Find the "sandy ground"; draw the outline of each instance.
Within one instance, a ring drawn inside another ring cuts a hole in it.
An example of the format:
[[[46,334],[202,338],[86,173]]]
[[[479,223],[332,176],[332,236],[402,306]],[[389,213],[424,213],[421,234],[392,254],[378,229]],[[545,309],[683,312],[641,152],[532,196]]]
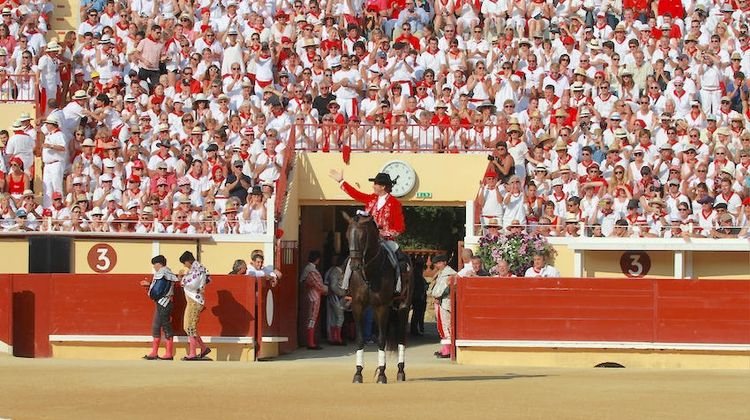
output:
[[[354,361],[350,348],[329,347],[317,352],[301,350],[276,360],[256,363],[224,362],[134,361],[130,362],[76,361],[0,357],[0,418],[27,419],[115,419],[188,418],[222,419],[263,418],[300,419],[408,419],[517,418],[542,419],[750,419],[750,373],[746,371],[715,371],[607,369],[505,368],[455,365],[431,356],[437,346],[425,340],[412,344],[407,356],[407,383],[395,383],[395,363],[389,356],[389,385],[375,385],[373,374],[376,363],[375,348],[367,347],[365,385],[351,385]]]

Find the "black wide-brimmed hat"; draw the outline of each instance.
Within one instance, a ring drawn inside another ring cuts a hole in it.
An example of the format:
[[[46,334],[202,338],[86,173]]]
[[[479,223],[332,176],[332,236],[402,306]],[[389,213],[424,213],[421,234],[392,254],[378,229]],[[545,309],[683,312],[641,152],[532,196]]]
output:
[[[387,186],[393,186],[395,183],[391,178],[389,174],[381,172],[374,177],[375,178],[370,178],[369,181],[373,182],[378,185]]]

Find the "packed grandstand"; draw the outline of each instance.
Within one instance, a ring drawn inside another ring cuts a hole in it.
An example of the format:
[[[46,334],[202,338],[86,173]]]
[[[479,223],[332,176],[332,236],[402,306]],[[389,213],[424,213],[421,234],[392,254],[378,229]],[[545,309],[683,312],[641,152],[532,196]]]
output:
[[[528,1],[394,0],[270,1],[82,0],[79,29],[58,38],[49,28],[55,12],[50,1],[4,1],[0,29],[0,102],[36,101],[39,116],[23,115],[1,134],[0,218],[3,231],[24,230],[165,233],[264,233],[279,179],[294,151],[347,154],[374,151],[487,154],[488,166],[476,198],[484,228],[502,231],[515,224],[546,235],[746,237],[750,219],[750,129],[749,83],[750,59],[750,0],[598,0]],[[35,174],[35,157],[41,157],[41,177]],[[32,185],[35,175],[44,185]]]

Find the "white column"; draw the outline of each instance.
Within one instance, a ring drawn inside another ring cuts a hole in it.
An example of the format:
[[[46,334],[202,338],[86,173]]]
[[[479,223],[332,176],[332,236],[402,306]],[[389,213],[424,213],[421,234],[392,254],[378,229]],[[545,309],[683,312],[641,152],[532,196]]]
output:
[[[573,277],[584,277],[583,262],[583,251],[579,249],[574,250],[573,269]]]
[[[474,224],[475,224],[474,216],[475,212],[474,208],[475,204],[473,200],[467,200],[466,203],[466,217],[465,221],[466,237],[472,237],[476,235],[475,228]]]
[[[680,279],[685,278],[684,271],[684,251],[675,250],[674,253],[674,278]]]
[[[683,251],[684,256],[683,259],[683,263],[685,268],[684,271],[684,278],[690,279],[694,279],[693,262],[693,251]]]

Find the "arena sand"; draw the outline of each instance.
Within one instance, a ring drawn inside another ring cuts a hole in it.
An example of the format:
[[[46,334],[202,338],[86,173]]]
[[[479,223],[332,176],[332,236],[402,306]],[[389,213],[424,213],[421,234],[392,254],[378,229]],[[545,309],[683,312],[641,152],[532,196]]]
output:
[[[0,357],[0,418],[27,419],[247,419],[489,419],[512,418],[549,419],[750,419],[750,371],[519,368],[503,368],[453,365],[449,361],[433,359],[434,344],[423,343],[412,346],[408,354],[407,383],[395,383],[395,362],[389,358],[389,385],[373,384],[376,354],[370,346],[366,355],[366,384],[352,385],[353,361],[350,348],[329,347],[319,352],[301,350],[277,360],[253,363],[227,362],[134,361],[130,362],[80,361]]]

